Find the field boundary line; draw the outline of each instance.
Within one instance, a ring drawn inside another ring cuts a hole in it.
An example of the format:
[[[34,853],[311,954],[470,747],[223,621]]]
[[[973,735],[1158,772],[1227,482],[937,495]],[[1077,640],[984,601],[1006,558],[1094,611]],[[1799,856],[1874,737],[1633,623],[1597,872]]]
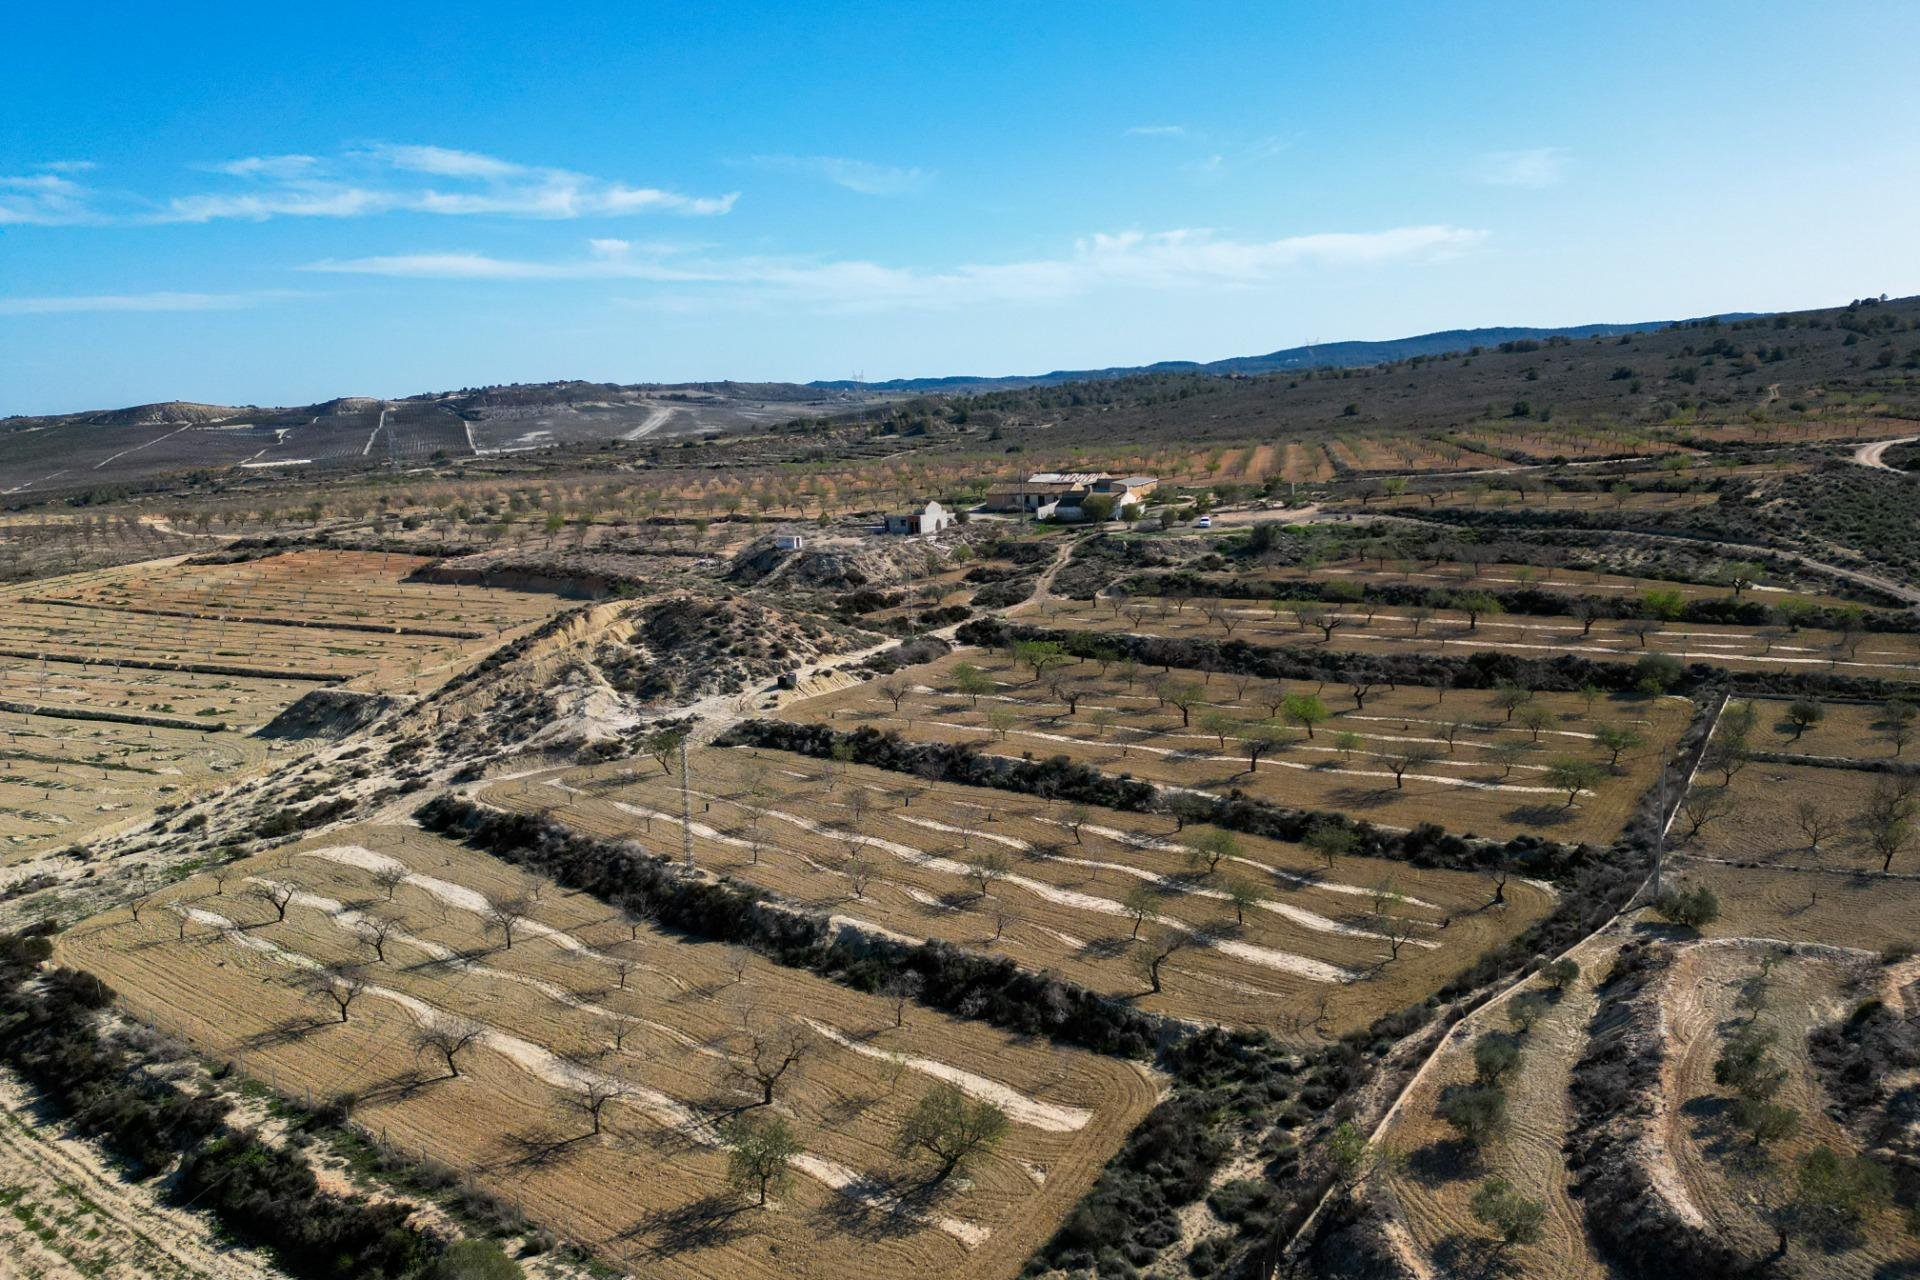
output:
[[[1459,1031],[1487,1009],[1510,997],[1532,980],[1538,970],[1530,970],[1517,979],[1474,1002],[1453,1024],[1446,1028],[1413,1072],[1408,1076],[1381,1117],[1368,1133],[1368,1144],[1376,1144],[1408,1098]],[[1681,786],[1676,791],[1662,819],[1659,838],[1663,841],[1678,813],[1681,801],[1695,778],[1729,696],[1722,691],[1708,713],[1708,722]],[[1565,957],[1604,934],[1638,908],[1640,897],[1652,883],[1654,871],[1652,867],[1620,908],[1602,924],[1558,952],[1542,964]],[[1274,1253],[1274,1260],[1265,1273],[1269,1280],[1278,1278],[1284,1261],[1290,1257],[1335,1193],[1336,1186],[1330,1185],[1301,1224]]]

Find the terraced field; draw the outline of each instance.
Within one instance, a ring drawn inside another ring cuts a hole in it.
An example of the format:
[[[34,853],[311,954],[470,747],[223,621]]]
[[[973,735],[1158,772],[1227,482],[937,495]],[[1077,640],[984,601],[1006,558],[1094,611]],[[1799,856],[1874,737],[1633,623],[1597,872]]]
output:
[[[1800,735],[1782,713],[1791,704],[1775,698],[1730,703],[1716,730],[1716,747],[1725,748],[1746,707],[1752,707],[1747,749],[1773,756],[1700,771],[1674,825],[1674,843],[1687,880],[1712,887],[1721,903],[1721,918],[1706,929],[1716,937],[1761,936],[1804,942],[1836,942],[1871,950],[1920,940],[1920,844],[1913,838],[1916,780],[1912,774],[1879,771],[1878,766],[1897,763],[1886,735],[1892,713],[1883,705],[1856,703],[1821,704],[1822,718]]]
[[[1723,599],[1731,593],[1727,586],[1529,564],[1489,562],[1477,565],[1458,561],[1390,560],[1384,565],[1371,561],[1318,565],[1313,567],[1287,566],[1263,571],[1260,579],[1280,583],[1331,579],[1356,582],[1364,586],[1420,587],[1449,592],[1480,590],[1499,592],[1538,589],[1573,596],[1637,597],[1651,591],[1675,592],[1688,599]],[[1834,597],[1762,586],[1751,588],[1748,598],[1770,605],[1800,602],[1828,608],[1847,607],[1850,602]]]
[[[704,750],[691,755],[692,857],[705,870],[772,889],[798,904],[907,939],[936,938],[1000,954],[1153,1010],[1203,1022],[1256,1026],[1297,1037],[1313,1026],[1337,1034],[1430,991],[1488,947],[1513,935],[1548,910],[1550,892],[1516,880],[1506,885],[1506,906],[1495,908],[1489,877],[1347,856],[1327,863],[1301,846],[1237,835],[1211,871],[1195,852],[1208,846],[1208,830],[1111,810],[1076,811],[1032,797],[920,780],[887,771],[740,748]],[[678,777],[630,761],[489,783],[480,798],[516,812],[545,813],[591,835],[632,839],[676,856],[683,847]],[[1141,957],[1171,941],[1181,945],[1163,964],[1159,993],[1139,969]],[[1250,887],[1259,896],[1234,907],[1235,886]]]
[[[1222,610],[1153,597],[1129,602],[1119,614],[1102,602],[1061,601],[1040,618],[1046,625],[1088,630],[1235,639],[1257,644],[1329,647],[1366,652],[1460,655],[1484,651],[1541,659],[1567,654],[1598,661],[1635,661],[1649,653],[1728,667],[1737,674],[1765,671],[1830,673],[1911,682],[1920,680],[1920,635],[1858,631],[1846,634],[1811,628],[1759,628],[1697,623],[1596,619],[1590,629],[1574,618],[1482,613],[1476,621],[1460,609],[1436,606],[1423,611],[1402,606],[1304,605],[1306,620],[1292,602],[1228,601]],[[1323,613],[1335,626],[1330,639],[1311,619]]]
[[[968,743],[994,754],[1068,757],[1115,773],[1223,794],[1235,790],[1280,804],[1344,812],[1401,829],[1433,821],[1453,832],[1503,837],[1533,830],[1563,840],[1610,841],[1654,776],[1662,749],[1676,739],[1691,715],[1691,704],[1679,698],[1606,697],[1588,707],[1579,695],[1536,694],[1537,729],[1525,711],[1509,720],[1490,691],[1374,686],[1358,707],[1345,686],[1277,685],[1194,671],[1126,673],[1087,662],[1065,670],[1080,701],[1076,712],[1057,691],[1002,655],[968,650],[905,673],[911,688],[896,707],[876,683],[856,686],[788,706],[781,714],[787,719],[898,731],[915,740]],[[1572,801],[1547,778],[1553,762],[1567,757],[1603,764],[1611,755],[1593,739],[1602,725],[1630,727],[1641,741],[1621,751],[1618,766]],[[1278,697],[1286,693],[1320,696],[1330,716],[1314,730],[1281,726],[1269,753],[1250,763],[1248,744],[1257,724],[1285,710]],[[961,692],[954,672],[963,662],[977,667],[993,685],[978,699]],[[1168,693],[1176,687],[1190,704],[1185,715]]]
[[[156,803],[181,801],[202,790],[234,780],[269,761],[272,750],[267,742],[238,733],[74,720],[0,711],[0,867],[51,849],[82,841],[101,830],[148,814]]]
[[[549,616],[561,605],[555,596],[404,581],[424,561],[415,557],[312,551],[229,565],[144,564],[31,583],[0,594],[0,864],[75,842],[267,763],[270,747],[251,734],[311,690],[340,683],[369,690],[426,692],[489,650]]]
[[[894,1004],[737,952],[628,924],[604,905],[412,829],[365,825],[239,863],[223,894],[205,877],[187,881],[149,899],[137,922],[118,910],[61,935],[57,958],[101,974],[133,1014],[288,1092],[353,1097],[356,1121],[392,1143],[442,1159],[610,1262],[658,1276],[1012,1276],[1155,1099],[1157,1079],[1135,1064],[1024,1040],[909,1005],[898,1020]],[[906,1113],[939,1083],[1000,1107],[1009,1121],[1005,1139],[960,1177],[942,1181],[895,1146]],[[761,1209],[725,1184],[730,1119],[780,1115],[799,1137],[790,1184]],[[364,983],[345,1011],[300,989],[322,966],[353,962]],[[532,904],[510,941],[485,928],[488,895],[525,894]],[[451,1060],[414,1048],[419,1027],[459,1025],[474,1036]],[[751,1074],[757,1048],[762,1065],[795,1051],[798,1062],[778,1076],[769,1105]],[[373,917],[392,922],[380,959],[362,939]],[[253,890],[290,892],[283,921]],[[375,877],[387,867],[403,873],[390,898]],[[600,1123],[583,1104],[600,1099]]]
[[[1710,1234],[1755,1258],[1769,1255],[1777,1239],[1768,1209],[1783,1197],[1776,1173],[1816,1145],[1857,1154],[1858,1143],[1826,1113],[1826,1097],[1806,1052],[1806,1034],[1817,1026],[1844,1019],[1863,997],[1899,996],[1882,986],[1888,975],[1872,958],[1814,951],[1787,955],[1765,944],[1735,942],[1684,947],[1663,987],[1670,1045],[1665,1074],[1665,1145],[1674,1161],[1674,1191],[1684,1213],[1703,1223]],[[1771,1052],[1786,1074],[1774,1101],[1799,1112],[1799,1130],[1758,1153],[1727,1118],[1727,1091],[1715,1083],[1713,1065],[1727,1038],[1749,1017],[1778,1033]],[[1810,1263],[1821,1277],[1879,1277],[1898,1273],[1913,1263],[1911,1240],[1890,1208],[1868,1218],[1861,1246],[1840,1251],[1812,1249]],[[1766,978],[1765,1006],[1751,1016],[1739,1003],[1742,989],[1759,975],[1762,956],[1771,950],[1780,957]]]
[[[1447,1089],[1474,1081],[1473,1045],[1485,1033],[1511,1031],[1507,1011],[1517,996],[1548,992],[1539,981],[1475,1011],[1457,1029],[1401,1104],[1379,1140],[1398,1157],[1388,1168],[1389,1201],[1412,1265],[1424,1273],[1470,1277],[1486,1263],[1485,1230],[1471,1215],[1470,1200],[1479,1180],[1492,1174],[1504,1177],[1547,1205],[1541,1239],[1514,1248],[1505,1264],[1530,1280],[1606,1280],[1613,1272],[1594,1256],[1561,1149],[1571,1120],[1568,1092],[1572,1069],[1582,1052],[1595,1006],[1594,976],[1608,970],[1618,943],[1598,938],[1573,954],[1583,974],[1566,992],[1550,998],[1540,1019],[1521,1036],[1521,1065],[1506,1084],[1509,1123],[1496,1141],[1477,1158],[1470,1158],[1436,1110]]]

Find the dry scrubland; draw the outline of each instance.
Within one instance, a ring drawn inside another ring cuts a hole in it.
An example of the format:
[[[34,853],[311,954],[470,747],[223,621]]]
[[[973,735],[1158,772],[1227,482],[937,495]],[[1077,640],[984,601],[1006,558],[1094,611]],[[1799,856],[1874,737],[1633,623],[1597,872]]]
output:
[[[1197,692],[1188,727],[1177,705],[1162,705],[1152,689],[1161,672],[1145,668],[1131,684],[1116,667],[1103,678],[1094,662],[1060,669],[1085,696],[1074,714],[1048,685],[1002,655],[968,651],[905,673],[912,690],[896,709],[876,683],[852,687],[787,707],[787,719],[897,731],[916,740],[970,743],[993,754],[1059,756],[1148,780],[1223,794],[1234,789],[1273,803],[1342,812],[1401,829],[1432,821],[1453,832],[1503,837],[1530,831],[1561,839],[1604,843],[1614,838],[1654,775],[1663,748],[1673,742],[1691,717],[1690,703],[1678,698],[1604,697],[1589,709],[1579,695],[1537,693],[1531,704],[1549,713],[1538,732],[1496,706],[1491,691],[1377,685],[1358,709],[1345,685],[1287,682],[1284,692],[1320,695],[1332,716],[1314,729],[1286,728],[1283,744],[1248,769],[1247,723],[1268,719],[1274,710],[1257,699],[1277,684],[1175,669],[1172,678]],[[1644,742],[1621,752],[1619,765],[1573,803],[1545,777],[1551,762],[1568,756],[1604,765],[1610,755],[1592,740],[1602,724],[1631,726]],[[972,663],[995,683],[978,701],[956,690],[955,667]],[[1231,716],[1233,724],[1209,725],[1208,713]]]
[[[623,922],[610,908],[413,829],[364,825],[236,863],[224,890],[200,876],[148,899],[136,923],[124,909],[95,918],[60,937],[58,959],[102,975],[134,1015],[294,1094],[358,1096],[355,1118],[370,1131],[467,1171],[539,1220],[648,1275],[1008,1276],[1049,1231],[1152,1102],[1158,1085],[1139,1066],[1018,1038],[909,1005],[897,1029],[894,1005],[715,944],[698,943]],[[721,1123],[732,1114],[762,1114],[759,1088],[738,1074],[757,1035],[767,1047],[799,1044],[803,1057],[777,1084],[771,1111],[788,1119],[801,1139],[792,1184],[764,1211],[727,1192]],[[892,1151],[905,1112],[941,1079],[1004,1108],[1010,1123],[1005,1141],[963,1176],[930,1188],[927,1168]],[[341,1023],[336,1007],[289,982],[337,961],[363,963],[366,984]],[[448,1016],[471,1020],[483,1033],[456,1057],[459,1075],[413,1046],[415,1026]],[[508,949],[483,919],[487,894],[534,898]],[[374,913],[398,921],[379,962],[356,928]],[[612,1094],[599,1135],[580,1103],[591,1089]],[[296,888],[283,923],[252,888]],[[385,866],[407,871],[389,903],[375,873]]]
[[[212,1222],[200,1214],[164,1205],[154,1184],[129,1182],[102,1162],[97,1146],[58,1123],[42,1123],[32,1098],[10,1075],[0,1075],[0,1206],[0,1275],[45,1280],[272,1280],[284,1275],[266,1258],[221,1239]]]
[[[1766,1211],[1781,1198],[1774,1175],[1784,1170],[1790,1179],[1793,1160],[1819,1144],[1850,1154],[1860,1149],[1849,1133],[1826,1114],[1826,1096],[1805,1050],[1809,1030],[1847,1017],[1862,998],[1887,996],[1895,1008],[1903,1008],[1902,997],[1872,958],[1801,953],[1781,958],[1766,978],[1766,1005],[1753,1015],[1740,1005],[1741,990],[1759,975],[1766,944],[1733,943],[1683,947],[1662,987],[1670,1046],[1663,1077],[1665,1145],[1671,1157],[1682,1211],[1713,1235],[1754,1258],[1769,1255],[1778,1239]],[[1779,1034],[1772,1051],[1786,1078],[1774,1101],[1800,1113],[1799,1131],[1756,1155],[1749,1139],[1729,1122],[1727,1090],[1715,1084],[1713,1065],[1728,1037],[1750,1017]],[[1880,1277],[1912,1263],[1912,1241],[1893,1210],[1884,1210],[1866,1220],[1862,1245],[1845,1251],[1798,1255],[1823,1277]]]
[[[924,783],[902,774],[764,751],[709,749],[690,756],[695,862],[710,872],[759,885],[833,916],[908,938],[936,938],[1008,956],[1017,962],[1184,1019],[1252,1026],[1294,1036],[1323,1017],[1320,1030],[1344,1032],[1420,997],[1546,912],[1550,894],[1520,880],[1507,883],[1505,907],[1489,907],[1494,888],[1487,875],[1420,869],[1376,859],[1338,857],[1331,867],[1299,845],[1240,836],[1212,873],[1192,858],[1209,833],[1198,826],[1176,833],[1167,818],[1091,809],[1074,840],[1070,807],[991,789]],[[481,797],[508,810],[545,813],[592,835],[633,839],[672,855],[681,849],[679,780],[648,764],[616,763],[487,785]],[[1164,962],[1158,994],[1136,967],[1152,945],[1174,939],[1185,945]],[[1236,881],[1258,888],[1264,903],[1245,905],[1240,924],[1228,891]],[[1133,902],[1149,913],[1134,939]],[[1387,933],[1402,936],[1397,961]]]
[[[1920,635],[1858,631],[1848,634],[1810,628],[1761,628],[1681,622],[1646,625],[1638,620],[1597,619],[1584,635],[1582,623],[1572,618],[1483,613],[1476,622],[1458,608],[1433,608],[1429,617],[1403,606],[1378,606],[1370,616],[1365,606],[1301,604],[1311,619],[1323,612],[1337,623],[1330,640],[1289,602],[1227,601],[1224,621],[1198,604],[1146,597],[1127,603],[1119,613],[1107,602],[1059,601],[1034,617],[1040,624],[1079,629],[1240,640],[1255,644],[1329,647],[1365,652],[1464,656],[1479,650],[1540,659],[1569,655],[1599,661],[1636,661],[1645,654],[1664,654],[1682,661],[1724,665],[1736,673],[1771,671],[1827,673],[1901,681],[1920,681]]]

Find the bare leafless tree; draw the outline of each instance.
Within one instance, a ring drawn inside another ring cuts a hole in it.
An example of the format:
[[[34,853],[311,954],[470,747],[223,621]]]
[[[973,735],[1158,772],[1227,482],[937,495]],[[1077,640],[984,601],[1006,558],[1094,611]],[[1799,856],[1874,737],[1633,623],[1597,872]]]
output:
[[[429,1015],[416,1025],[412,1041],[419,1051],[436,1053],[444,1060],[450,1077],[458,1077],[460,1073],[456,1056],[485,1035],[485,1027],[477,1021],[455,1015],[436,1013]]]
[[[608,1104],[631,1095],[632,1089],[627,1083],[600,1073],[578,1068],[572,1075],[572,1087],[568,1093],[569,1103],[589,1119],[593,1136],[603,1132],[603,1113]]]
[[[361,918],[356,927],[356,932],[363,943],[372,949],[378,962],[386,963],[384,948],[395,933],[400,932],[400,922],[393,917],[377,913],[369,913]]]
[[[609,1028],[612,1036],[614,1047],[617,1051],[625,1051],[626,1041],[644,1025],[644,1020],[635,1015],[622,1011],[615,1011],[609,1019]]]
[[[328,1000],[336,1006],[340,1023],[348,1022],[350,1004],[365,991],[367,985],[358,965],[338,963],[304,974],[302,980],[310,991],[318,997]]]
[[[526,896],[521,894],[489,894],[486,899],[483,917],[489,930],[497,930],[502,933],[506,950],[512,950],[514,930],[528,919],[532,904]]]
[[[744,1083],[759,1091],[762,1105],[772,1105],[779,1082],[799,1066],[807,1054],[809,1044],[806,1029],[796,1022],[788,1021],[771,1028],[756,1026],[750,1013],[743,1017],[737,1048],[732,1057],[734,1070]]]
[[[373,873],[374,882],[384,890],[387,901],[391,902],[394,898],[397,888],[406,881],[410,873],[403,864],[382,864]]]
[[[924,984],[918,973],[900,972],[889,977],[882,986],[882,993],[894,1001],[894,1026],[898,1028],[903,1026],[906,1005],[918,996]]]
[[[290,881],[257,882],[249,890],[250,895],[266,903],[276,911],[276,921],[284,922],[289,905],[298,892],[298,886]]]

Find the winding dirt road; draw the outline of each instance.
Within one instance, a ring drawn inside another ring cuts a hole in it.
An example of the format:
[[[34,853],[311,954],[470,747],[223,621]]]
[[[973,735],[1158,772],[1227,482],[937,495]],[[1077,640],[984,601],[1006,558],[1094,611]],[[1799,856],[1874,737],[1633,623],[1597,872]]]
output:
[[[1890,466],[1882,460],[1884,454],[1889,448],[1899,445],[1920,442],[1920,435],[1909,435],[1904,437],[1865,443],[1856,448],[1850,457],[1852,461],[1862,466],[1905,474],[1901,469]]]

